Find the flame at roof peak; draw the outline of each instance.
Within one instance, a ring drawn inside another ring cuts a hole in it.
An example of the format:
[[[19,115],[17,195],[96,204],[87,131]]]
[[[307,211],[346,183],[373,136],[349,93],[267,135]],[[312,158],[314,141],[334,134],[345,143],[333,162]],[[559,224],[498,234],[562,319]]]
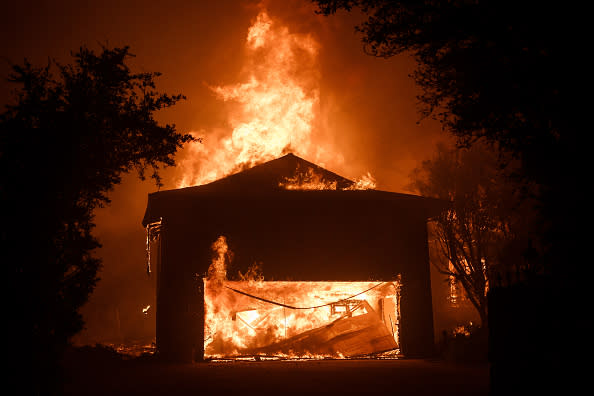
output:
[[[313,177],[317,180],[328,185],[336,185],[333,189],[340,190],[347,189],[355,184],[355,182],[295,155],[292,151],[280,157],[263,163],[222,178],[204,185],[184,188],[183,190],[188,190],[192,189],[205,191],[208,190],[237,190],[242,192],[279,190],[292,189],[285,186],[292,181],[295,182],[306,182]],[[316,188],[319,189],[330,189],[328,188]]]
[[[143,226],[171,215],[188,216],[195,211],[203,211],[202,205],[208,202],[227,202],[232,206],[237,202],[303,201],[305,205],[330,200],[361,202],[368,201],[388,201],[409,211],[417,211],[431,215],[437,214],[448,204],[444,201],[414,195],[370,189],[355,189],[357,183],[291,153],[287,153],[281,157],[274,159],[204,185],[161,191],[149,194],[147,207],[143,221]],[[314,174],[318,180],[335,188],[311,189],[296,189],[286,188],[287,181],[308,181],[307,176]]]

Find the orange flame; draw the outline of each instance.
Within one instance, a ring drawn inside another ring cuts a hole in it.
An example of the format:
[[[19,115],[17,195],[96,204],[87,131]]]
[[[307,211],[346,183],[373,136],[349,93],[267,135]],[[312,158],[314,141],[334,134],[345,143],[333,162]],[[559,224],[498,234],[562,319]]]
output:
[[[362,190],[375,189],[376,187],[376,182],[374,178],[369,171],[367,174],[356,180],[354,184],[344,190]]]
[[[188,147],[189,152],[179,164],[184,173],[178,183],[178,188],[207,183],[249,167],[276,158],[289,151],[319,159],[320,150],[312,148],[310,138],[316,110],[319,100],[319,74],[317,65],[318,43],[311,35],[290,33],[287,27],[280,25],[268,15],[266,11],[261,11],[248,31],[246,42],[248,62],[246,69],[247,81],[238,84],[212,87],[212,91],[223,101],[234,101],[239,107],[231,113],[229,122],[233,128],[231,135],[214,142],[205,139],[204,144],[194,144]]]
[[[337,182],[325,180],[323,175],[317,172],[311,167],[304,172],[298,170],[295,176],[286,178],[278,184],[279,186],[288,190],[338,190]],[[375,180],[369,172],[357,180],[350,186],[345,188],[341,188],[341,190],[368,190],[376,188]]]
[[[293,177],[287,178],[278,185],[288,190],[337,190],[337,181],[327,181],[323,179],[323,176],[318,173],[312,168],[308,168],[306,172],[299,172]]]
[[[205,356],[211,358],[261,354],[297,358],[311,358],[327,356],[340,357],[354,353],[353,349],[341,351],[340,342],[331,347],[319,345],[333,337],[344,340],[345,334],[340,334],[338,322],[365,315],[362,328],[357,333],[367,332],[371,340],[368,347],[373,348],[384,346],[384,350],[394,350],[398,346],[399,300],[400,280],[384,282],[318,282],[264,281],[261,271],[261,263],[255,263],[246,274],[239,274],[242,281],[230,281],[226,279],[226,264],[231,255],[224,236],[220,236],[212,245],[214,256],[208,271],[208,278],[203,279],[204,285],[205,329],[204,346]],[[308,343],[303,335],[319,329],[324,330],[335,325],[335,329],[329,335],[313,337]],[[355,330],[356,323],[350,323],[345,327],[351,331]],[[291,344],[297,335],[298,342]]]
[[[319,113],[320,79],[320,70],[318,62],[319,45],[312,35],[292,33],[276,19],[271,18],[266,11],[262,9],[248,30],[245,43],[247,60],[243,70],[244,81],[236,84],[209,87],[219,100],[236,105],[229,115],[230,133],[220,131],[194,131],[190,133],[196,137],[207,134],[202,144],[189,144],[184,151],[184,157],[179,161],[181,173],[176,188],[205,184],[256,165],[279,157],[289,152],[311,160],[323,166],[329,162],[335,165],[344,163],[344,156],[321,144],[312,144],[312,137]],[[364,183],[365,188],[375,188]]]
[[[212,244],[211,248],[214,254],[214,257],[208,270],[208,279],[220,284],[226,279],[227,271],[227,260],[230,254],[226,240],[225,236],[219,236],[217,240]]]
[[[369,316],[369,323],[375,323],[381,337],[377,337],[371,342],[381,340],[392,350],[398,343],[398,281],[384,282],[312,282],[280,281],[225,281],[224,286],[214,285],[212,281],[204,279],[205,299],[205,357],[215,358],[258,354],[300,358],[325,357],[323,356],[342,357],[349,355],[338,348],[329,349],[320,344],[320,337],[314,338],[313,342],[303,345],[303,339],[299,339],[301,350],[296,350],[291,346],[281,344],[319,329],[330,328],[333,324],[348,317]],[[391,311],[385,310],[389,306]]]

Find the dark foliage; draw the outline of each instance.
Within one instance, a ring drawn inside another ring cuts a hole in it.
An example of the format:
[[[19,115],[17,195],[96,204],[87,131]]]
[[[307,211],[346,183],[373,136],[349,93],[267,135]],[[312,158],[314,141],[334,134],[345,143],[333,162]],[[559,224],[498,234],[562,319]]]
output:
[[[530,186],[527,190],[537,202],[537,220],[529,232],[533,237],[511,244],[502,252],[508,262],[528,263],[543,270],[532,275],[533,281],[524,277],[520,282],[525,288],[516,301],[505,300],[505,287],[491,289],[490,305],[497,307],[498,312],[516,312],[517,324],[504,314],[489,318],[492,351],[507,343],[524,344],[510,355],[491,354],[491,362],[499,374],[492,376],[494,394],[511,394],[514,381],[533,387],[535,377],[525,376],[515,368],[505,371],[515,361],[527,362],[524,367],[544,368],[546,362],[542,359],[547,321],[567,320],[551,338],[561,340],[574,338],[573,345],[588,345],[584,329],[593,330],[587,315],[592,271],[588,252],[587,211],[586,188],[589,172],[588,162],[590,147],[586,142],[588,130],[587,91],[584,84],[590,74],[585,69],[587,14],[578,6],[553,2],[456,0],[450,1],[413,0],[314,0],[322,14],[329,15],[341,10],[360,9],[368,19],[356,28],[360,33],[367,53],[385,58],[404,52],[415,57],[418,66],[413,76],[422,92],[419,98],[424,116],[432,115],[440,120],[445,130],[457,137],[460,146],[467,146],[481,137],[495,143],[521,164],[514,178]],[[572,347],[569,359],[564,350],[553,346],[549,350],[549,359],[577,360],[577,348]],[[537,325],[514,341],[514,325],[525,326],[529,310]],[[562,301],[563,316],[548,308],[555,300]],[[532,297],[547,289],[545,301]]]
[[[443,199],[451,202],[449,209],[434,217],[429,224],[430,245],[432,249],[432,263],[440,273],[453,278],[463,286],[465,296],[469,299],[479,314],[483,327],[488,324],[487,291],[490,286],[500,283],[499,279],[505,279],[531,271],[539,272],[540,268],[535,268],[524,261],[517,263],[509,260],[503,252],[529,235],[526,231],[533,222],[532,203],[519,192],[516,184],[509,181],[510,175],[516,169],[511,161],[504,167],[500,166],[501,156],[497,155],[496,148],[479,140],[467,148],[455,148],[439,144],[432,158],[424,161],[411,175],[411,187],[422,195]]]
[[[585,193],[578,187],[585,178],[587,149],[583,143],[583,80],[586,74],[580,69],[584,51],[584,22],[579,16],[579,10],[554,3],[497,1],[474,1],[314,0],[322,14],[329,15],[341,10],[360,9],[368,19],[356,28],[362,35],[365,51],[372,55],[386,57],[406,53],[415,57],[418,66],[413,76],[423,92],[419,98],[423,114],[438,117],[445,129],[456,136],[460,145],[467,146],[482,136],[520,160],[523,167],[518,176],[538,185],[543,219],[542,229],[543,259],[550,268],[563,262],[563,273],[567,273],[568,262],[579,260],[577,245],[580,214],[575,208],[585,203]],[[566,260],[568,254],[572,254],[572,260]]]
[[[10,341],[18,349],[19,369],[29,372],[38,379],[27,383],[37,392],[50,388],[57,375],[56,364],[70,337],[82,329],[83,322],[78,310],[87,300],[98,280],[100,261],[92,253],[100,244],[93,236],[93,210],[109,203],[108,192],[121,181],[122,174],[136,170],[142,179],[147,168],[158,185],[160,166],[174,165],[173,155],[191,136],[176,132],[175,125],[161,125],[152,117],[155,111],[171,106],[184,97],[180,95],[171,96],[157,92],[154,81],[158,73],[133,74],[125,63],[131,55],[128,47],[109,49],[104,47],[100,53],[84,48],[73,54],[73,64],[62,65],[51,60],[46,67],[38,68],[25,61],[23,65],[14,65],[10,80],[19,85],[13,105],[9,105],[0,116],[0,194],[2,226],[0,232],[0,254],[11,296]]]
[[[516,2],[453,1],[331,0],[315,0],[323,14],[327,15],[339,9],[360,8],[369,18],[356,29],[362,34],[366,52],[375,56],[388,57],[407,52],[414,56],[418,63],[414,78],[424,92],[420,98],[426,114],[437,112],[448,129],[459,137],[464,144],[480,136],[485,136],[498,142],[502,147],[520,153],[531,150],[534,144],[546,146],[570,139],[567,125],[570,121],[564,116],[576,110],[567,107],[576,100],[576,88],[571,84],[577,80],[569,73],[576,70],[569,60],[575,55],[578,37],[572,37],[575,32],[567,21],[568,12],[557,5],[526,2],[523,6]]]
[[[478,326],[472,323],[467,324],[459,327],[450,332],[444,331],[438,348],[439,356],[446,361],[454,363],[477,365],[488,363],[488,336],[486,327]]]

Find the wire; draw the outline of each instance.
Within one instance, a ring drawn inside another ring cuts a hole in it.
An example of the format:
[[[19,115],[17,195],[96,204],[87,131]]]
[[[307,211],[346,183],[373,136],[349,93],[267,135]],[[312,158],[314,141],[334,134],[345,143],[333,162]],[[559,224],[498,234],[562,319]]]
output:
[[[382,282],[368,289],[356,294],[346,298],[337,301],[316,306],[308,307],[297,307],[285,304],[270,300],[247,293],[233,288],[225,285],[225,287],[235,292],[252,298],[272,304],[291,309],[300,310],[314,309],[324,307],[351,299],[355,297],[373,289],[385,283],[386,282]]]

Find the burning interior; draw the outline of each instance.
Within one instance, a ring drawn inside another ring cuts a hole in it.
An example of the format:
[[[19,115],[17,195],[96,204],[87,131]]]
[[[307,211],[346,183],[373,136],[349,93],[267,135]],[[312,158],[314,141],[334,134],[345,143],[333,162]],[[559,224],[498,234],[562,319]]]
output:
[[[204,279],[205,308],[205,328],[204,353],[206,358],[223,358],[249,356],[300,357],[329,357],[342,358],[390,352],[398,354],[398,337],[399,315],[398,310],[399,282],[347,282],[227,281],[223,283]]]
[[[183,361],[250,356],[273,356],[289,358],[318,357],[345,358],[364,355],[399,354],[406,356],[429,356],[433,347],[433,321],[426,221],[444,209],[444,202],[423,197],[354,187],[355,183],[289,153],[282,157],[204,185],[150,194],[143,223],[148,230],[149,270],[157,277],[156,322],[157,353],[174,360]],[[267,278],[248,276],[255,263],[261,264]]]

